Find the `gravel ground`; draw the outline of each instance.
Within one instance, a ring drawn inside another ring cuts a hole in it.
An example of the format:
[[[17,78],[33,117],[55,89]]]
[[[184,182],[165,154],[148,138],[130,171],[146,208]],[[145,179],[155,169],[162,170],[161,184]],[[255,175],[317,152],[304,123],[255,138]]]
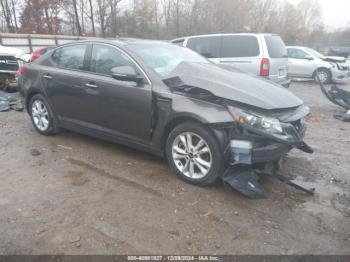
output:
[[[220,184],[207,188],[194,187],[179,180],[169,169],[163,160],[138,151],[68,132],[62,133],[54,137],[45,137],[36,133],[27,114],[15,112],[0,113],[0,237],[0,254],[298,254],[350,254],[350,176],[350,123],[344,123],[334,119],[333,114],[341,112],[340,108],[333,105],[325,99],[316,84],[294,83],[291,90],[304,100],[313,110],[308,120],[309,128],[306,140],[316,151],[312,156],[295,150],[291,152],[281,173],[303,185],[316,188],[316,196],[310,197],[271,178],[263,180],[268,194],[265,200],[249,200]]]

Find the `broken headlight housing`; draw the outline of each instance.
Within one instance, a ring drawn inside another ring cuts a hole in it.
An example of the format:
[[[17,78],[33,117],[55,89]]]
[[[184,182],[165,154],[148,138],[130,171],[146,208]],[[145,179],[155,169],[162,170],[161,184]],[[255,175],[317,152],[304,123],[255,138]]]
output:
[[[260,115],[253,112],[232,106],[228,106],[228,110],[233,118],[238,124],[255,133],[268,136],[277,139],[291,142],[300,140],[299,136],[292,124],[280,122],[278,119]]]

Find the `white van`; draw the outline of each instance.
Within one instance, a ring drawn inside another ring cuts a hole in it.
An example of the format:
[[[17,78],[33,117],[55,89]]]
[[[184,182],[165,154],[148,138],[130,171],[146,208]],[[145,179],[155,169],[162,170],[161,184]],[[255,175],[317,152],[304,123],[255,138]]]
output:
[[[220,64],[230,65],[248,73],[267,78],[272,81],[288,88],[290,84],[288,77],[288,58],[285,44],[279,35],[271,34],[262,34],[240,33],[238,34],[220,34],[208,35],[192,36],[175,39],[171,41],[172,43],[189,48],[206,57],[215,63]]]

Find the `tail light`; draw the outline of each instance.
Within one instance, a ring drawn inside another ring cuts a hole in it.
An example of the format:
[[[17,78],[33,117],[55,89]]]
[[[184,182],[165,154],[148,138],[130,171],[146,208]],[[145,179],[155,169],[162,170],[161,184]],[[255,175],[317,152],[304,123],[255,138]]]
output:
[[[261,61],[260,76],[267,77],[270,75],[270,62],[268,58],[263,58]]]
[[[39,49],[38,51],[34,51],[32,54],[30,61],[31,62],[32,62],[38,59],[41,55]]]
[[[23,67],[25,66],[19,68],[19,75],[21,75],[25,74],[26,70],[27,72],[27,67]]]

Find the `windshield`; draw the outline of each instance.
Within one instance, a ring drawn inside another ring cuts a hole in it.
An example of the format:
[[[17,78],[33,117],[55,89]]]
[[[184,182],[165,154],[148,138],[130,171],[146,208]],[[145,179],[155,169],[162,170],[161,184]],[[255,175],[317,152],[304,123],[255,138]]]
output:
[[[157,43],[147,44],[140,43],[136,44],[131,44],[128,46],[130,50],[134,51],[136,54],[138,56],[160,76],[164,77],[171,73],[180,63],[185,62],[206,63],[210,63],[208,60],[189,49],[172,44],[161,43]]]
[[[324,59],[325,57],[325,56],[313,49],[309,48],[305,48],[305,50],[313,56],[320,59]]]

